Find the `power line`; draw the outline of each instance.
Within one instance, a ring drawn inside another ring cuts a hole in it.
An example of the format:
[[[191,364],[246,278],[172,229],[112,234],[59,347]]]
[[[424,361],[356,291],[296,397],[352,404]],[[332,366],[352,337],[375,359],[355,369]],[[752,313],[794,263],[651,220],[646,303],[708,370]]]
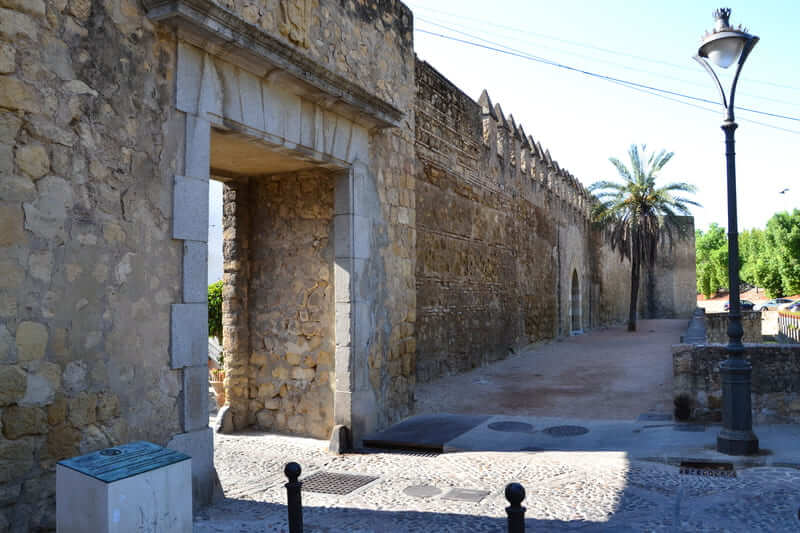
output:
[[[705,88],[708,87],[708,83],[701,83],[671,76],[636,67],[585,55],[578,53],[551,47],[545,45],[545,47],[556,51],[562,53],[593,61],[597,61],[635,72],[647,74],[670,80]],[[515,51],[520,51],[506,45],[472,34],[457,29],[422,17],[417,17],[418,21],[479,40],[488,43],[497,45]],[[796,107],[800,106],[800,102],[794,101],[793,102],[749,93],[739,92],[738,95],[761,99],[767,101],[788,105]],[[687,69],[696,74],[704,74],[698,69]],[[532,42],[528,39],[526,42]]]
[[[418,6],[414,9],[426,10],[448,16],[453,18],[472,21],[481,24],[481,27],[490,26],[509,30],[531,36],[535,36],[571,45],[599,51],[605,53],[623,56],[650,63],[656,63],[678,69],[692,72],[696,72],[696,69],[662,60],[640,56],[622,51],[605,48],[580,42],[561,38],[516,27],[494,23],[490,21],[456,14],[440,10],[426,6]],[[800,91],[800,87],[759,80],[747,80],[752,82],[795,91]]]
[[[719,105],[719,103],[710,100],[689,95],[617,78],[581,69],[522,52],[482,44],[451,36],[425,30],[417,29],[417,31],[437,37],[517,57],[545,64],[559,68],[583,74],[592,77],[612,82],[633,88],[638,88],[679,97],[710,104]],[[796,121],[800,121],[800,118],[787,116],[745,108],[738,109],[764,115]],[[753,122],[768,127],[790,132],[794,131],[750,120]]]

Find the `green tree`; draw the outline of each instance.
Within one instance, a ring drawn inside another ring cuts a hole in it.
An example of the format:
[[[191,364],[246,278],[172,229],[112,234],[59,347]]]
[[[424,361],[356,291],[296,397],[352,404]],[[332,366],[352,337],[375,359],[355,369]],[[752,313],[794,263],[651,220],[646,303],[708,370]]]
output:
[[[721,287],[727,286],[728,274],[727,247],[727,240],[724,229],[713,222],[707,231],[696,231],[696,238],[695,242],[696,250],[697,282],[698,292],[710,298]]]
[[[223,282],[221,280],[208,286],[208,336],[216,338],[221,345],[223,340],[222,317],[222,296]]]
[[[785,212],[777,213],[768,221],[765,231],[765,247],[769,254],[769,264],[774,270],[770,275],[770,280],[780,277],[780,286],[779,295],[792,295],[800,292],[800,210],[794,209],[792,213]]]
[[[631,262],[631,293],[628,326],[628,331],[635,331],[641,263],[651,268],[655,263],[659,242],[666,237],[671,243],[674,236],[686,236],[687,226],[680,217],[690,215],[689,205],[698,205],[695,201],[678,195],[695,192],[695,186],[685,182],[671,183],[661,187],[656,186],[656,176],[675,154],[663,150],[647,155],[646,146],[631,145],[628,152],[630,163],[629,167],[615,158],[609,159],[620,175],[622,182],[602,180],[591,185],[588,190],[594,193],[598,201],[593,206],[592,219],[608,231],[612,248],[620,254],[621,259],[628,258]]]

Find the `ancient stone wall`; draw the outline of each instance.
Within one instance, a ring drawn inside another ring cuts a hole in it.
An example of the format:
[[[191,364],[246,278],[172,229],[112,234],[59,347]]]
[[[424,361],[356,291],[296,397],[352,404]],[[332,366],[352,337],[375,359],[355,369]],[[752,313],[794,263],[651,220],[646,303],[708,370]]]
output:
[[[550,159],[548,154],[484,95],[479,103],[473,101],[427,64],[418,60],[416,78],[418,90],[415,110],[417,171],[417,265],[416,276],[418,328],[417,351],[417,378],[426,381],[440,375],[463,371],[505,356],[522,345],[571,331],[573,272],[580,283],[576,302],[581,327],[588,327],[592,314],[589,246],[588,195],[579,183]]]
[[[147,21],[136,2],[34,1],[2,2],[0,10],[0,384],[0,531],[35,531],[55,528],[55,462],[61,459],[131,440],[145,439],[164,445],[183,428],[180,406],[182,371],[170,369],[170,305],[181,300],[181,242],[171,239],[172,186],[183,148],[183,123],[172,107],[176,40]]]
[[[800,423],[800,345],[756,344],[746,344],[745,357],[752,365],[752,406],[754,423]],[[693,418],[700,420],[721,421],[721,408],[722,394],[719,364],[728,357],[724,345],[700,345],[680,344],[673,346],[673,390],[675,395],[686,394],[690,398]]]
[[[707,341],[708,343],[727,344],[728,340],[727,327],[728,329],[728,313],[706,313],[705,318]],[[742,341],[748,343],[758,343],[762,342],[762,315],[761,311],[742,311],[742,318],[741,322],[743,327],[744,333]]]
[[[252,226],[250,249],[249,311],[250,321],[249,394],[251,423],[256,422],[260,428],[328,438],[333,424],[334,299],[333,286],[333,178],[322,171],[303,171],[298,173],[251,180],[249,198]]]

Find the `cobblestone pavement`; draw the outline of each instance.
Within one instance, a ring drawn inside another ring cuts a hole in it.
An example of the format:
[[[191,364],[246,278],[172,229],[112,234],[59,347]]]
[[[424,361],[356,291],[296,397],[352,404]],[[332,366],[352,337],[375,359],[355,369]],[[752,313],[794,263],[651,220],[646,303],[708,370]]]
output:
[[[250,432],[233,436],[215,436],[215,461],[226,498],[195,515],[195,533],[225,532],[238,533],[287,531],[283,467],[289,460],[301,463],[304,477],[319,471],[369,475],[378,479],[344,496],[303,491],[305,532],[500,532],[506,530],[504,486],[513,480],[522,483],[527,492],[527,531],[695,531],[712,532],[739,531],[756,532],[799,531],[800,471],[790,468],[766,467],[739,469],[734,478],[682,474],[676,466],[628,460],[622,452],[491,452],[418,455],[371,451],[336,456],[327,452],[325,441]],[[479,501],[458,501],[444,498],[450,488],[474,489],[488,493]],[[439,494],[423,498],[408,495],[404,490],[422,485]]]

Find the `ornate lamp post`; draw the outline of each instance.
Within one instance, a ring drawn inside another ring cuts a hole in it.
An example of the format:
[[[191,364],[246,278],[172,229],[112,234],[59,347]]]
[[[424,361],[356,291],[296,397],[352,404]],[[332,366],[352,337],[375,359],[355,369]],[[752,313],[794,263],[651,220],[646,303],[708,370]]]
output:
[[[716,21],[714,29],[705,35],[695,59],[704,67],[714,80],[719,90],[726,115],[721,127],[725,133],[728,206],[728,231],[729,291],[728,359],[719,365],[722,378],[723,408],[723,427],[717,438],[717,451],[731,455],[743,455],[757,453],[759,446],[758,439],[752,430],[751,389],[752,365],[744,359],[743,333],[739,286],[739,257],[737,215],[734,138],[737,125],[734,119],[734,100],[737,83],[743,65],[759,38],[748,33],[740,26],[734,29],[729,22],[731,9],[724,8],[714,11]],[[709,61],[724,69],[736,63],[736,69],[727,97],[720,81]]]

